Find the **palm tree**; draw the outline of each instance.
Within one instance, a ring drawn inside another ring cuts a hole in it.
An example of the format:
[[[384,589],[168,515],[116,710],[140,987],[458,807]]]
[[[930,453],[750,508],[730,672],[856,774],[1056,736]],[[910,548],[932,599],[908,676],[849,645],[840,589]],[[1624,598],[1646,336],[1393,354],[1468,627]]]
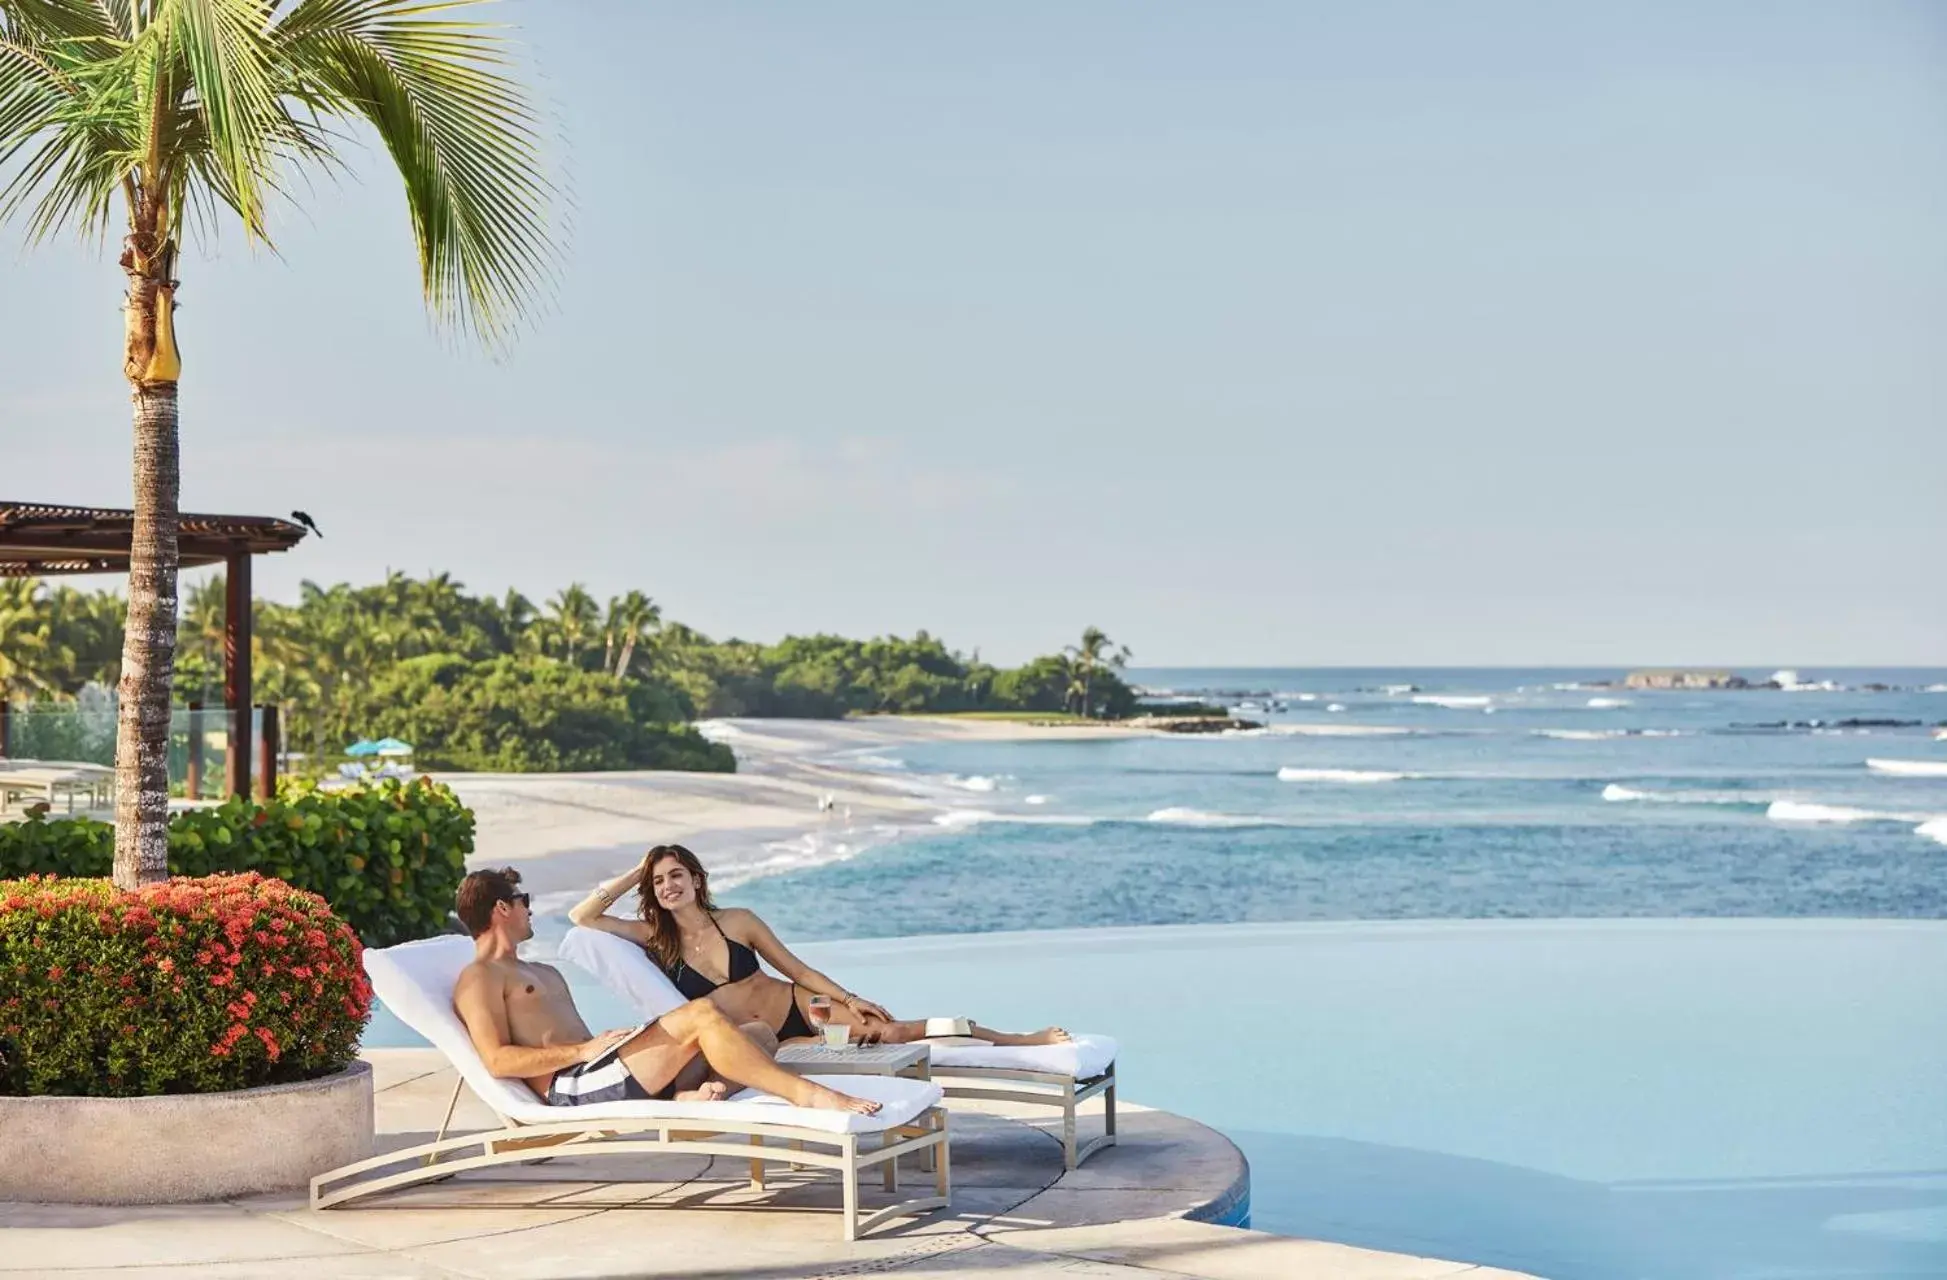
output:
[[[619,643],[620,651],[609,671],[619,679],[628,673],[638,642],[644,633],[653,631],[661,625],[661,607],[644,593],[632,589],[623,596],[610,599],[605,626],[605,666],[612,648]]]
[[[36,578],[0,578],[0,700],[16,694],[31,695],[54,690],[47,662],[55,645],[52,618],[45,607],[42,583]]]
[[[472,0],[0,0],[0,222],[19,214],[34,241],[67,230],[101,241],[119,216],[125,223],[119,260],[127,280],[123,372],[133,389],[135,515],[120,688],[115,883],[125,888],[166,877],[167,745],[176,620],[179,356],[174,327],[180,233],[191,221],[213,236],[222,209],[234,213],[249,241],[268,243],[267,198],[288,192],[295,169],[337,167],[352,124],[370,126],[402,176],[417,243],[425,300],[436,317],[492,344],[504,340],[546,284],[552,267],[546,219],[552,191],[540,163],[536,115],[513,78],[505,39],[491,28],[453,16]]]
[[[549,601],[546,624],[560,647],[562,660],[573,666],[580,666],[582,655],[592,647],[591,640],[601,621],[601,610],[596,600],[580,582],[570,584]]]
[[[1093,714],[1092,696],[1094,677],[1105,666],[1119,669],[1125,666],[1131,654],[1127,646],[1118,646],[1099,628],[1090,626],[1085,629],[1078,645],[1065,646],[1064,653],[1070,657],[1071,682],[1069,694],[1080,699],[1082,716],[1090,718]]]

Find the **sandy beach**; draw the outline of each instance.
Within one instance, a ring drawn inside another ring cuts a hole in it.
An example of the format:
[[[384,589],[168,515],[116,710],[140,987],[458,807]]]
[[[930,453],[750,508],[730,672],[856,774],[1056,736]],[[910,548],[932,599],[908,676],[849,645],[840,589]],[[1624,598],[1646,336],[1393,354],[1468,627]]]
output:
[[[565,774],[439,774],[474,811],[478,822],[472,867],[512,865],[520,870],[541,911],[563,911],[597,883],[629,867],[652,843],[685,843],[705,858],[720,888],[763,873],[844,857],[909,832],[928,829],[946,806],[920,782],[843,766],[843,757],[930,741],[1103,739],[1155,732],[1122,726],[1052,725],[939,717],[882,717],[841,720],[721,719],[698,726],[737,752],[738,774],[656,771]]]

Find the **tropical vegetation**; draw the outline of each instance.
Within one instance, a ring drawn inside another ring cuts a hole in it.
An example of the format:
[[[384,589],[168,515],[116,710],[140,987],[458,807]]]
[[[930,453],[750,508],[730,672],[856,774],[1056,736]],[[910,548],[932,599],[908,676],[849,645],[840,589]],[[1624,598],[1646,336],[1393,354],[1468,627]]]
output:
[[[376,137],[402,179],[420,260],[421,290],[435,317],[491,344],[504,340],[549,281],[549,184],[541,164],[537,115],[508,68],[512,57],[503,31],[459,18],[472,0],[0,0],[0,221],[18,220],[34,241],[68,231],[99,243],[118,226],[125,293],[122,372],[132,391],[134,523],[120,679],[115,880],[124,888],[167,877],[167,761],[176,623],[180,352],[174,331],[186,228],[212,242],[227,210],[251,243],[271,243],[269,204],[316,190],[293,179],[343,168],[355,138]]]
[[[1015,712],[1120,717],[1134,712],[1137,698],[1119,674],[1128,654],[1093,627],[1069,650],[1004,669],[961,654],[930,633],[862,640],[823,635],[789,637],[774,643],[714,639],[664,617],[654,600],[637,590],[603,601],[573,584],[538,606],[518,592],[475,596],[445,573],[416,578],[395,574],[368,586],[304,584],[295,604],[257,601],[253,657],[260,696],[284,710],[286,746],[327,767],[356,739],[391,736],[410,742],[420,767],[510,771],[645,768],[732,769],[729,749],[706,741],[686,722],[729,715],[835,717],[857,713]],[[0,584],[0,626],[34,640],[17,648],[8,687],[15,698],[69,701],[113,675],[115,595],[18,581]],[[224,581],[216,576],[191,587],[184,598],[175,684],[177,701],[221,702]]]

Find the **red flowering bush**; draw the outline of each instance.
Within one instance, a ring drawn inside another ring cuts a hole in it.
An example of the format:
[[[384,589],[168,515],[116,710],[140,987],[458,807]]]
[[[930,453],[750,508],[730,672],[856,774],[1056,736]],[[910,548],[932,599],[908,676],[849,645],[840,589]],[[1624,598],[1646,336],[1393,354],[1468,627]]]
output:
[[[174,880],[122,894],[106,880],[36,877],[0,882],[0,1093],[116,1096],[216,1092],[311,1079],[343,1068],[353,1057],[372,1002],[359,940],[322,898],[255,873]]]

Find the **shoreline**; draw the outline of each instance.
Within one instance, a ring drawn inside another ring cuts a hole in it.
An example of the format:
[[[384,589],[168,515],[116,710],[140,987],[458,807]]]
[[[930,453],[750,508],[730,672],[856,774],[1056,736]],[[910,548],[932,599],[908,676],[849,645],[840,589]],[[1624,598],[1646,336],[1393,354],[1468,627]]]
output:
[[[567,773],[435,773],[475,812],[477,828],[469,869],[511,865],[520,871],[539,913],[563,913],[600,881],[621,873],[656,843],[691,843],[712,871],[713,887],[725,889],[761,875],[847,858],[898,838],[941,829],[934,819],[952,808],[917,775],[910,779],[834,763],[832,757],[931,742],[1064,741],[1158,736],[1158,730],[1126,726],[1054,725],[927,716],[869,716],[838,721],[742,718],[698,722],[700,731],[736,751],[739,772],[733,774],[662,771]]]

